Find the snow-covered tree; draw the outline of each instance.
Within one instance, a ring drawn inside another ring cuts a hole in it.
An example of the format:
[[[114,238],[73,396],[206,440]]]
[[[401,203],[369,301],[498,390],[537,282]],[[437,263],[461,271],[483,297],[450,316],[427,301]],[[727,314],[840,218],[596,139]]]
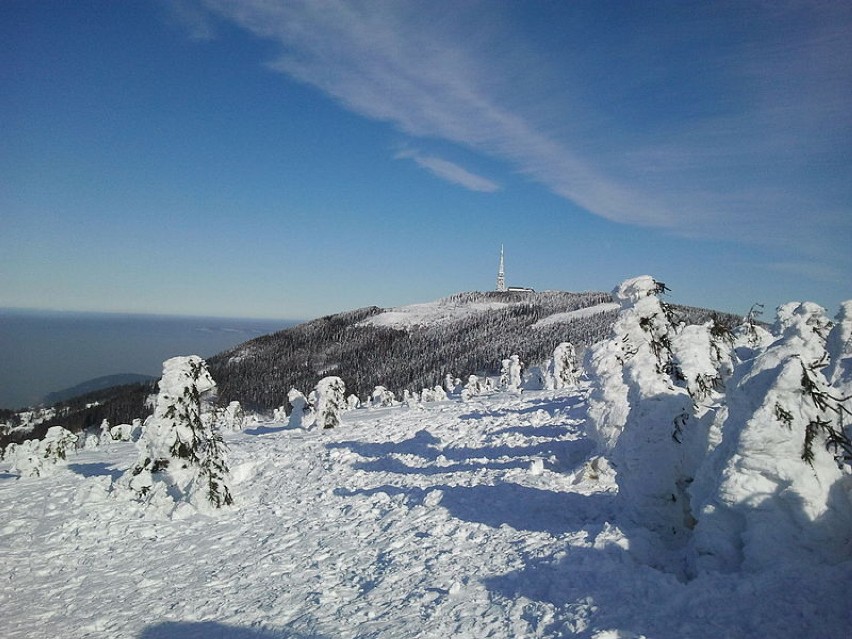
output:
[[[288,424],[290,428],[300,428],[309,429],[316,423],[316,415],[313,406],[301,392],[294,388],[288,392],[288,400],[291,407],[291,411]]]
[[[775,338],[768,330],[761,325],[759,319],[763,312],[763,304],[754,304],[745,317],[742,323],[733,330],[734,346],[738,353],[738,358],[742,360],[751,359],[757,353],[763,350],[771,344]]]
[[[394,405],[396,403],[395,394],[382,385],[375,387],[371,395],[370,404],[371,407],[386,407]]]
[[[66,460],[69,453],[74,451],[78,436],[61,426],[52,426],[47,431],[43,440],[26,440],[20,444],[9,444],[5,452],[4,459],[10,463],[12,470],[19,472],[24,476],[37,477],[51,473],[55,466],[61,462]]]
[[[704,324],[685,326],[672,338],[672,351],[676,359],[681,382],[686,388],[698,408],[713,395],[717,395],[724,390],[725,384],[732,372],[734,360],[733,335],[729,328],[718,320],[718,318]]]
[[[449,373],[447,373],[444,378],[444,389],[448,395],[459,395],[463,389],[463,384],[461,379]]]
[[[111,428],[108,420],[104,419],[101,423],[100,428],[100,438],[101,444],[105,446],[112,438],[111,432]]]
[[[227,406],[217,412],[216,416],[222,431],[229,432],[239,432],[245,428],[246,420],[245,413],[239,401],[231,401]]]
[[[447,399],[447,395],[443,387],[439,385],[437,385],[432,388],[424,388],[421,393],[421,401],[425,403],[430,402],[443,401]]]
[[[727,394],[727,416],[721,429],[722,440],[696,476],[691,489],[697,521],[692,547],[692,566],[695,571],[711,570],[758,569],[773,565],[780,557],[835,561],[852,556],[848,533],[852,528],[852,477],[841,468],[849,463],[852,445],[843,430],[844,419],[850,416],[848,399],[835,392],[822,372],[829,362],[826,341],[830,324],[820,306],[808,302],[786,304],[779,308],[775,331],[778,337],[769,347],[735,368]]]
[[[29,477],[38,477],[44,474],[44,460],[40,453],[38,440],[25,440],[19,444],[14,442],[7,445],[4,455],[4,460],[10,464],[10,469],[14,472],[19,472],[22,476]]]
[[[576,354],[574,346],[569,342],[562,342],[554,349],[552,357],[548,361],[546,372],[545,382],[546,388],[550,390],[576,387],[579,382],[580,374],[576,359]]]
[[[489,391],[489,386],[486,379],[481,378],[476,375],[473,374],[469,375],[468,380],[461,392],[462,399],[466,401],[474,397],[482,395]]]
[[[618,472],[619,495],[632,519],[670,540],[683,537],[690,523],[689,502],[685,491],[697,462],[691,451],[704,449],[706,435],[689,426],[693,403],[687,391],[678,385],[682,378],[671,349],[675,328],[670,309],[658,297],[666,288],[648,275],[625,281],[613,291],[613,298],[620,303],[621,309],[610,339],[597,344],[588,351],[586,367],[593,385],[589,401],[588,432],[598,443],[602,451],[611,455]]]
[[[502,390],[515,392],[521,390],[523,365],[518,355],[512,355],[511,357],[502,360],[502,365],[500,381],[500,386]]]
[[[361,407],[361,401],[358,396],[353,393],[348,396],[346,400],[347,408],[349,410],[355,410]]]
[[[339,427],[341,420],[341,412],[346,409],[345,385],[341,377],[329,376],[320,380],[315,387],[317,423],[322,429],[329,429]]]
[[[90,432],[85,435],[85,437],[81,437],[82,440],[81,445],[81,449],[87,451],[96,450],[99,446],[99,436],[93,432]],[[78,447],[80,447],[80,443],[78,443]]]
[[[551,359],[549,358],[540,366],[532,366],[527,369],[524,375],[524,379],[522,387],[525,390],[542,390],[546,389],[548,385],[547,378],[547,371],[551,365]]]
[[[111,439],[115,441],[137,441],[141,435],[142,426],[141,424],[141,420],[136,419],[130,424],[120,424],[109,429]]]
[[[47,431],[44,438],[40,444],[40,450],[44,459],[49,463],[54,464],[67,459],[68,451],[75,451],[75,446],[78,436],[66,429],[60,426],[52,426]]]
[[[409,391],[408,389],[403,389],[402,405],[408,407],[414,407],[420,405],[421,398],[418,393]]]
[[[202,420],[202,398],[213,393],[215,384],[202,359],[197,356],[171,358],[164,363],[154,413],[146,422],[139,443],[140,455],[136,464],[129,469],[125,477],[125,484],[141,498],[149,500],[156,495],[163,496],[165,492],[162,487],[167,487],[172,495],[176,493],[196,507],[219,507],[232,504],[227,463],[227,450],[215,422]]]
[[[852,394],[852,299],[842,303],[840,309],[835,318],[835,323],[827,338],[826,348],[828,352],[830,361],[825,371],[826,379],[843,394]]]

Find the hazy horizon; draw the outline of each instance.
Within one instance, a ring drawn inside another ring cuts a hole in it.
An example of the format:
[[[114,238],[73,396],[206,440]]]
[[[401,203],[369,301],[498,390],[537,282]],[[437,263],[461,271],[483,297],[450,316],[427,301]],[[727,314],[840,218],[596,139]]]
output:
[[[213,318],[132,314],[37,311],[30,313],[0,308],[0,350],[5,358],[0,371],[0,408],[17,409],[37,404],[49,393],[61,391],[98,377],[129,373],[160,377],[163,361],[173,356],[195,354],[208,357],[255,337],[287,328],[297,322],[282,320],[261,320],[250,318]]]

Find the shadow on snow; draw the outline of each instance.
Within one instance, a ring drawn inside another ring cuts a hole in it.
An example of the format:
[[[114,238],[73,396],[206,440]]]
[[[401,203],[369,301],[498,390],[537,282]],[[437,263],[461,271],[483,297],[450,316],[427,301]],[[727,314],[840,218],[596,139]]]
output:
[[[442,494],[439,505],[459,520],[486,525],[493,528],[507,525],[519,531],[546,532],[556,536],[592,523],[600,524],[613,519],[614,495],[607,493],[599,493],[587,496],[575,493],[564,493],[528,487],[512,483],[502,483],[495,485],[460,486],[439,485],[428,488],[402,487],[386,485],[369,489],[350,490],[339,488],[334,491],[336,495],[343,497],[385,495],[394,496],[402,495],[410,506],[422,505],[432,491],[440,490]]]
[[[428,475],[485,469],[502,470],[529,468],[530,458],[543,458],[548,469],[557,472],[571,472],[583,464],[595,446],[589,439],[546,441],[527,446],[516,446],[502,445],[478,447],[443,447],[440,440],[424,429],[409,439],[399,442],[370,442],[346,441],[327,444],[328,448],[345,448],[361,456],[373,460],[359,463],[355,467],[365,471]],[[408,455],[420,458],[435,465],[425,467],[411,466],[392,458],[392,455]],[[543,437],[564,432],[555,432],[552,427],[543,427],[538,434]],[[439,457],[457,464],[437,464]]]
[[[512,415],[529,415],[542,411],[548,413],[551,417],[559,413],[569,418],[571,413],[585,404],[585,395],[575,394],[566,397],[526,399],[523,407],[501,407],[491,410],[486,408],[474,410],[458,418],[464,421],[473,421],[488,417],[504,417]]]
[[[124,472],[114,468],[110,464],[102,462],[84,463],[71,463],[67,464],[67,468],[73,472],[84,477],[91,477],[106,476],[110,477],[113,481],[118,479]]]

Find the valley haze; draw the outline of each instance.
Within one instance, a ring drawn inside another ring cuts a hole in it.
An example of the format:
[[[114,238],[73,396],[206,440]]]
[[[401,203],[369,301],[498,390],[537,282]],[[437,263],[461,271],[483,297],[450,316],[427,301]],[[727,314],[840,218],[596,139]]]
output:
[[[97,377],[131,373],[158,377],[164,360],[173,356],[194,353],[204,356],[210,356],[249,339],[294,325],[297,321],[223,318],[211,318],[130,314],[48,312],[16,309],[0,309],[0,351],[3,361],[0,367],[0,408],[16,409],[40,403],[47,394],[64,390]]]

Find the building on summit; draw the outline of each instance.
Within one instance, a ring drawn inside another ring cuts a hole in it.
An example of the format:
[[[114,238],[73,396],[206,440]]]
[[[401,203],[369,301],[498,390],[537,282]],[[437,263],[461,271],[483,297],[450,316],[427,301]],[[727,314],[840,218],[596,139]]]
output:
[[[504,248],[501,244],[501,249],[499,266],[496,285],[496,292],[535,292],[533,288],[525,287],[511,286],[507,287],[505,282],[504,261]]]

